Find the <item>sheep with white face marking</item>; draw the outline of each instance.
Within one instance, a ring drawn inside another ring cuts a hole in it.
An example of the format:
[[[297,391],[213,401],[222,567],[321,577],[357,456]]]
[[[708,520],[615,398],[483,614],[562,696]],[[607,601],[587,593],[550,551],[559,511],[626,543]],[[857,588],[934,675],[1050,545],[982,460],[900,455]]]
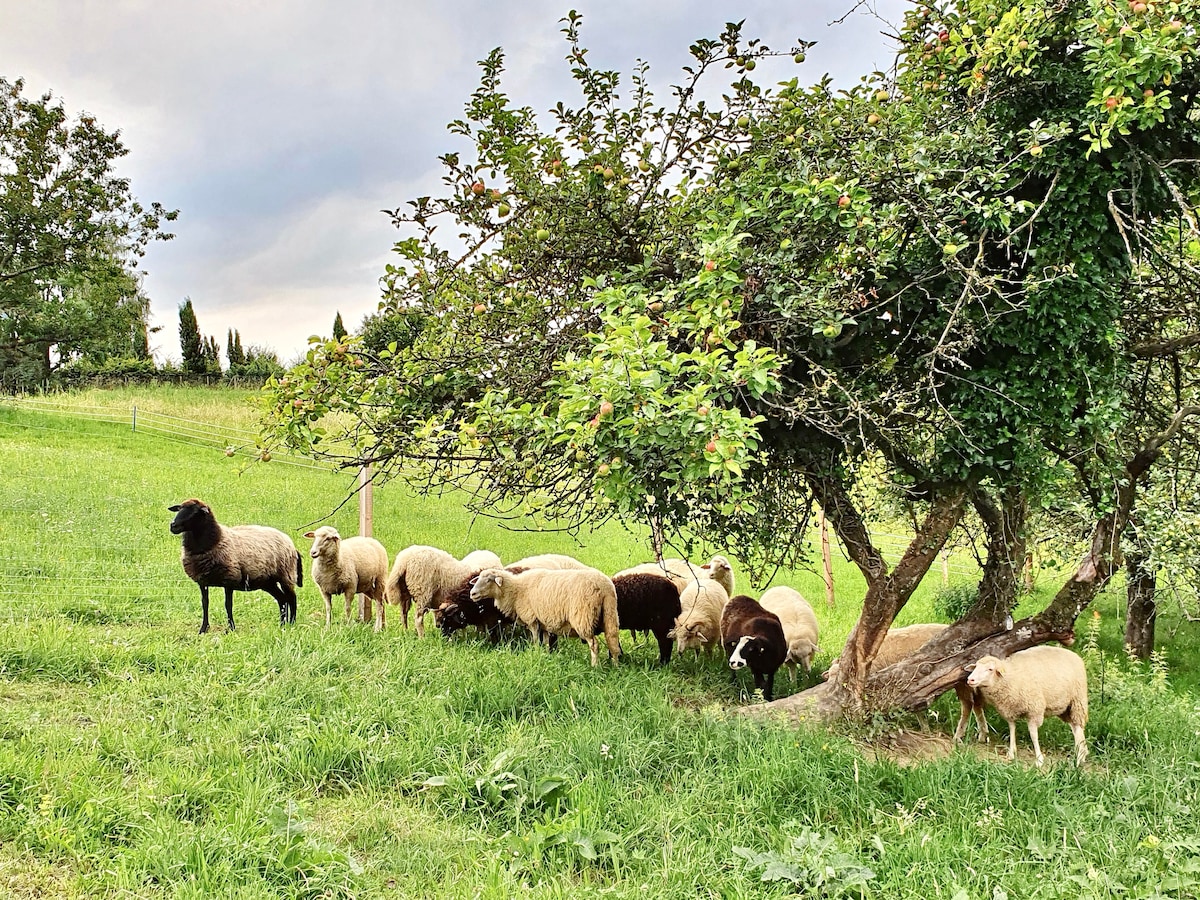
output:
[[[1081,766],[1088,753],[1084,731],[1088,718],[1088,698],[1086,669],[1082,659],[1074,652],[1061,647],[1041,645],[1017,652],[1004,659],[988,655],[965,667],[970,672],[966,684],[980,691],[984,700],[996,709],[1009,724],[1009,739],[1008,760],[1016,757],[1016,721],[1021,718],[1026,718],[1037,766],[1043,766],[1044,760],[1039,743],[1038,730],[1047,715],[1057,716],[1069,725],[1073,734],[1076,764]]]
[[[424,637],[424,613],[440,605],[443,599],[467,578],[488,567],[501,565],[499,558],[491,551],[475,551],[460,560],[441,549],[424,545],[413,545],[399,552],[388,575],[385,591],[386,602],[400,605],[404,629],[408,627],[408,612],[410,607],[414,609],[416,631],[419,637]]]
[[[923,646],[946,630],[949,626],[942,623],[921,623],[889,629],[880,648],[871,665],[872,671],[877,671],[897,663],[916,653]],[[976,721],[978,741],[985,742],[989,739],[982,698],[977,690],[969,686],[965,679],[955,684],[954,689],[960,702],[960,718],[954,731],[954,741],[959,743],[965,735],[973,713]],[[827,680],[836,676],[839,666],[839,659],[834,659],[822,677]],[[923,729],[926,723],[921,719]]]
[[[720,624],[722,612],[729,599],[729,595],[720,583],[708,578],[688,584],[680,596],[681,611],[668,635],[675,640],[677,652],[682,653],[689,649],[695,650],[697,655],[702,648],[706,654],[711,656],[713,649],[720,644]]]
[[[598,643],[595,635],[598,623],[602,626],[611,661],[615,665],[620,655],[618,636],[619,621],[615,586],[608,576],[595,569],[553,569],[535,568],[516,573],[500,568],[489,568],[480,573],[471,591],[471,599],[477,601],[488,596],[494,600],[497,610],[520,621],[528,627],[535,643],[540,642],[541,633],[577,636],[588,644],[593,667],[599,664]]]
[[[362,594],[357,616],[364,622],[372,615],[372,603],[374,607],[374,631],[381,631],[384,627],[384,592],[388,571],[388,560],[386,550],[378,540],[364,536],[341,537],[337,529],[328,525],[305,534],[313,543],[309,553],[312,558],[312,575],[324,600],[326,627],[332,625],[332,595],[345,594],[345,618],[349,622],[354,615],[352,610],[355,595]]]
[[[813,660],[819,649],[819,628],[813,608],[797,590],[786,586],[778,586],[769,589],[761,595],[759,603],[766,610],[773,613],[780,619],[788,648],[785,663],[788,667],[792,682],[796,683],[796,666],[801,665],[807,677],[811,671]]]
[[[635,574],[652,574],[666,577],[674,583],[680,594],[691,584],[704,579],[710,579],[719,583],[728,595],[733,595],[735,580],[731,564],[727,558],[721,555],[715,555],[706,564],[698,565],[680,558],[664,558],[661,563],[651,562],[636,565],[616,573],[613,577]]]
[[[278,601],[281,625],[295,621],[297,608],[296,587],[303,584],[303,559],[289,536],[274,528],[256,525],[224,526],[218,523],[210,507],[199,499],[190,499],[168,508],[177,514],[170,525],[170,532],[183,535],[181,560],[185,572],[200,588],[202,603],[201,635],[209,630],[209,587],[224,588],[228,628],[234,631],[233,591],[265,590]]]

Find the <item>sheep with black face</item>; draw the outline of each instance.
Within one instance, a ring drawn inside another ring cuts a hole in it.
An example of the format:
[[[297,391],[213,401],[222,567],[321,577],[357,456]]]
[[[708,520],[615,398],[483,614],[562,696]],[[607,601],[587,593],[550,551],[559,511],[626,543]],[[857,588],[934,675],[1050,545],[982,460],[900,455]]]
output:
[[[730,599],[721,613],[721,641],[733,673],[748,667],[753,675],[756,689],[761,690],[765,700],[772,701],[775,672],[783,665],[788,653],[788,646],[779,617],[761,606],[758,601],[746,595],[739,595]]]
[[[296,587],[303,585],[303,567],[301,555],[289,537],[275,528],[256,525],[222,526],[206,503],[194,498],[168,508],[176,514],[170,526],[171,532],[183,536],[181,561],[185,572],[200,588],[202,603],[201,634],[209,630],[209,587],[224,588],[228,628],[234,631],[233,591],[264,590],[278,601],[281,625],[295,621],[297,608]]]

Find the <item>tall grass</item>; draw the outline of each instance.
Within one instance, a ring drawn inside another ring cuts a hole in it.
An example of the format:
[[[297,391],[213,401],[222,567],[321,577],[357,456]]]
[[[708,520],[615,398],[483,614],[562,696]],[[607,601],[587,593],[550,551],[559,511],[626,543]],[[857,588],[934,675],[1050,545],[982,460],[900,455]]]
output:
[[[1200,775],[1200,716],[1194,696],[1178,689],[1177,666],[1195,668],[1194,645],[1182,640],[1178,659],[1146,668],[1107,651],[1120,636],[1110,599],[1082,643],[1092,676],[1091,759],[1081,772],[1068,765],[1070,732],[1056,721],[1041,730],[1053,763],[1035,770],[1023,734],[1021,762],[1003,763],[997,742],[917,761],[880,749],[897,743],[893,725],[829,730],[747,724],[725,714],[742,700],[719,661],[688,658],[659,669],[653,641],[630,646],[621,666],[592,669],[577,641],[550,655],[519,642],[495,648],[479,641],[350,626],[324,628],[320,598],[310,584],[302,590],[298,626],[280,630],[274,602],[262,594],[237,594],[238,631],[198,635],[197,589],[182,575],[166,506],[193,495],[210,501],[220,519],[276,525],[294,535],[335,508],[350,486],[348,475],[242,462],[122,426],[0,407],[0,697],[0,895],[24,897],[541,897],[852,896],[918,898],[1197,896],[1200,856],[1193,825]],[[388,484],[376,496],[376,534],[392,552],[409,543],[434,543],[456,553],[487,546],[508,559],[539,551],[569,552],[610,571],[648,556],[643,537],[616,527],[586,535],[582,547],[561,533],[524,534],[468,517],[453,499],[422,500]],[[826,658],[839,648],[857,612],[851,571],[838,568],[839,603],[829,610],[815,573],[779,573],[816,601]],[[343,507],[328,520],[348,534],[357,528],[355,510]],[[932,616],[932,588],[915,599],[910,621]],[[179,403],[212,402],[209,414],[220,420],[220,392],[191,401],[183,391]],[[173,409],[174,393],[161,388],[151,399]]]

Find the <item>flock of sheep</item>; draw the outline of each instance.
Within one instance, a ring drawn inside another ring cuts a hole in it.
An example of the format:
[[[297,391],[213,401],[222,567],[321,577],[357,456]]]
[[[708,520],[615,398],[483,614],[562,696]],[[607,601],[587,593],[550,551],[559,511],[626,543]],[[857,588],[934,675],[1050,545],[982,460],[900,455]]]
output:
[[[386,605],[399,605],[405,629],[412,609],[418,636],[423,636],[427,611],[445,636],[472,625],[496,641],[506,627],[525,626],[535,642],[552,648],[559,636],[578,637],[588,645],[592,666],[599,665],[599,635],[603,633],[610,660],[615,664],[621,653],[617,629],[655,635],[661,664],[669,663],[673,650],[711,653],[720,644],[732,670],[749,669],[765,700],[772,700],[775,672],[786,664],[795,683],[797,665],[808,675],[818,649],[819,626],[812,608],[792,587],[772,587],[758,600],[734,592],[734,573],[728,560],[720,554],[701,566],[677,558],[638,565],[610,576],[563,554],[541,554],[506,565],[491,551],[475,551],[461,560],[438,548],[416,544],[399,552],[389,569],[387,551],[376,539],[360,536],[342,538],[334,527],[325,526],[304,535],[311,540],[312,576],[324,600],[326,625],[333,624],[332,597],[343,594],[345,619],[373,620],[375,631],[384,629]],[[1041,645],[1001,659],[987,655],[967,668],[969,675],[956,686],[962,712],[953,737],[961,741],[974,713],[980,740],[988,739],[983,703],[993,706],[1009,723],[1009,760],[1016,757],[1016,721],[1026,719],[1038,766],[1044,763],[1037,732],[1046,715],[1058,716],[1072,727],[1077,765],[1086,758],[1087,684],[1083,660],[1066,648]],[[208,588],[223,587],[228,627],[233,630],[233,592],[264,590],[278,601],[281,625],[296,621],[296,587],[303,585],[303,560],[289,536],[273,528],[254,525],[222,526],[204,501],[192,499],[168,508],[176,514],[170,530],[183,536],[182,562],[185,573],[199,586],[202,600],[201,634],[209,630]],[[931,624],[891,629],[872,666],[879,670],[916,651],[947,626]],[[825,677],[837,671],[835,659]]]

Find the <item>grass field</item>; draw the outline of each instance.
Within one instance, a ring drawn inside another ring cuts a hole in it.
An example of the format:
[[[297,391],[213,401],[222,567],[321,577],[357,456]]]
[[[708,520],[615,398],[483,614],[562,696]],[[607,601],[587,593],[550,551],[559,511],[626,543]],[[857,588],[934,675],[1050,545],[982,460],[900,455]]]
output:
[[[981,898],[1200,897],[1200,844],[1194,825],[1200,785],[1200,713],[1194,691],[1199,658],[1193,624],[1164,616],[1165,655],[1150,669],[1120,657],[1119,591],[1107,593],[1081,631],[1091,676],[1090,760],[1081,772],[1065,762],[1071,735],[1057,720],[1041,730],[1053,762],[1036,770],[1022,726],[1017,764],[1003,762],[997,745],[946,752],[945,741],[900,736],[905,719],[825,730],[755,725],[728,718],[726,710],[743,702],[719,661],[677,660],[660,670],[652,642],[629,646],[620,666],[593,670],[577,641],[557,653],[416,635],[393,626],[378,636],[362,626],[324,627],[320,597],[306,576],[297,627],[280,630],[275,603],[263,593],[236,595],[237,633],[226,633],[218,602],[212,633],[200,637],[198,590],[183,574],[166,506],[195,495],[208,501],[222,521],[272,524],[296,537],[339,506],[351,482],[348,474],[226,456],[220,448],[256,427],[254,412],[243,393],[163,389],[75,395],[35,406],[0,404],[0,897],[778,897]],[[422,499],[391,483],[376,492],[376,534],[392,552],[410,543],[432,543],[458,554],[484,546],[511,560],[533,552],[567,552],[610,572],[649,556],[642,537],[614,526],[584,536],[514,532],[467,516],[453,498]],[[813,599],[823,628],[821,668],[838,650],[855,617],[862,581],[839,559],[837,606],[828,609],[815,572],[778,574]],[[207,443],[186,429],[131,428],[131,406],[222,433]],[[915,597],[901,622],[932,619],[934,585]],[[353,504],[328,519],[346,534],[358,527]],[[939,701],[934,729],[945,735],[953,697]],[[113,409],[112,421],[79,412]]]

